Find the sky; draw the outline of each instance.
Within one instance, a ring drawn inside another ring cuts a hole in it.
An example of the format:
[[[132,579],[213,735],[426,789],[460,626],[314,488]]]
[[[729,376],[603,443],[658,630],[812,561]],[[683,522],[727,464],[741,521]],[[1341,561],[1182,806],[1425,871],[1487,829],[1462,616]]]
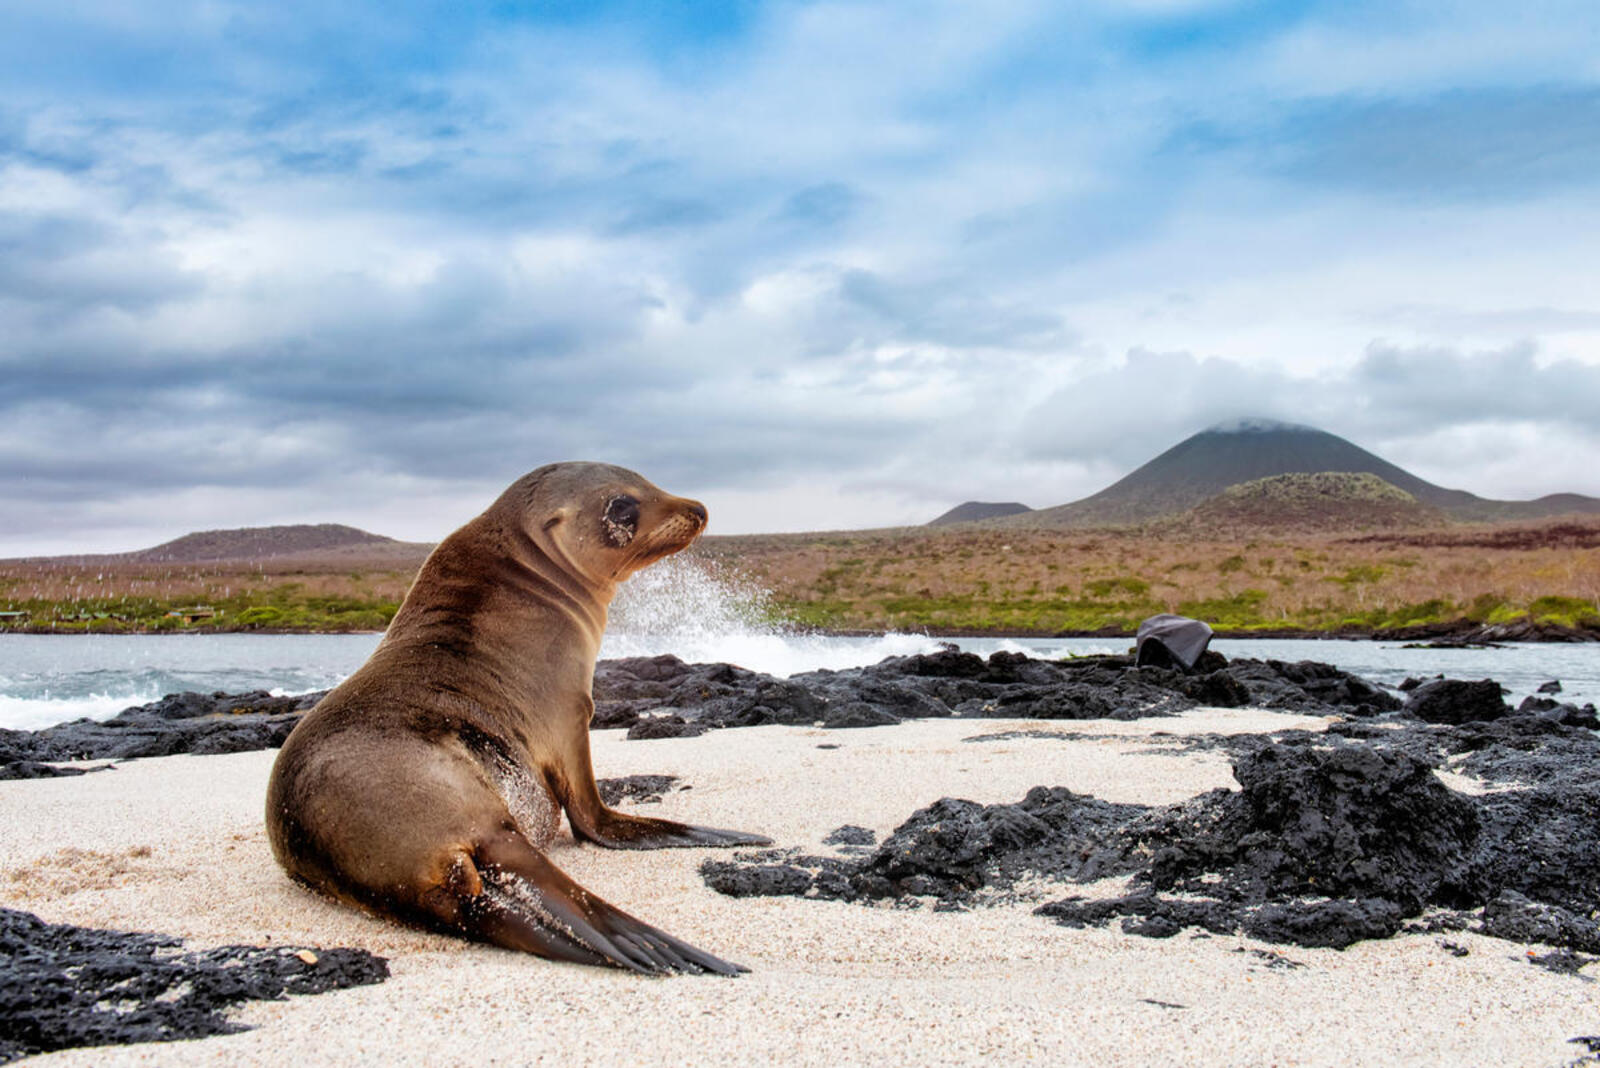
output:
[[[1600,9],[1593,1],[1353,0],[912,3],[427,2],[9,0],[0,11],[0,556],[130,550],[198,529],[334,521],[409,540],[435,540],[478,512],[520,473],[565,458],[616,462],[710,506],[713,534],[920,524],[967,498],[1050,506],[1090,495],[1196,430],[1246,416],[1305,423],[1339,434],[1436,483],[1505,499],[1600,487]]]

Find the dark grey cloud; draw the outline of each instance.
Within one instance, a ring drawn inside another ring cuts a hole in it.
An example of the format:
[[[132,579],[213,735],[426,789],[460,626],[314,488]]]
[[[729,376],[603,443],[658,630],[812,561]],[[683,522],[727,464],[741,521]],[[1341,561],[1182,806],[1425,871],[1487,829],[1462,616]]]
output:
[[[552,458],[595,457],[626,463],[690,493],[858,495],[844,526],[935,513],[990,484],[1041,506],[1081,495],[1203,425],[1249,414],[1312,423],[1371,442],[1442,441],[1465,426],[1548,425],[1568,443],[1593,438],[1595,308],[1569,281],[1587,263],[1581,207],[1598,168],[1592,56],[1480,72],[1430,53],[1431,74],[1392,71],[1402,21],[1477,57],[1482,43],[1454,25],[1515,27],[1526,18],[1484,5],[1442,16],[1259,5],[961,9],[755,5],[731,20],[673,5],[491,7],[280,4],[226,7],[171,0],[120,8],[116,24],[88,9],[24,0],[0,48],[0,540],[155,511],[208,527],[302,515],[356,522],[395,495],[447,511]],[[1370,29],[1374,55],[1284,73],[1295,47]],[[1518,262],[1462,240],[1432,251],[1425,241],[1497,218]],[[1422,203],[1435,230],[1404,226]]]
[[[139,311],[199,292],[204,282],[198,275],[184,269],[131,227],[111,225],[93,218],[55,213],[38,214],[0,210],[0,302],[17,302],[39,315],[81,314],[94,308],[108,306],[127,311]],[[27,345],[27,337],[13,334],[13,345]]]
[[[1103,457],[1127,470],[1204,427],[1248,416],[1309,424],[1350,437],[1369,448],[1408,443],[1472,428],[1489,440],[1496,439],[1495,427],[1542,426],[1555,440],[1600,442],[1600,367],[1567,359],[1541,359],[1536,346],[1524,343],[1497,350],[1467,352],[1445,347],[1403,347],[1377,341],[1349,368],[1316,372],[1254,367],[1229,359],[1136,350],[1110,366],[1042,399],[1027,415],[1021,430],[1022,442],[1035,459]],[[1547,459],[1572,480],[1564,489],[1593,493],[1600,489],[1586,465],[1562,465],[1554,454]],[[1474,472],[1462,470],[1452,480],[1470,489]],[[1541,481],[1547,472],[1528,472],[1531,481]]]
[[[1351,372],[1349,389],[1365,408],[1397,424],[1425,431],[1475,420],[1516,420],[1551,424],[1562,423],[1600,433],[1600,366],[1567,359],[1541,359],[1536,345],[1526,342],[1501,349],[1468,353],[1445,347],[1373,343]]]

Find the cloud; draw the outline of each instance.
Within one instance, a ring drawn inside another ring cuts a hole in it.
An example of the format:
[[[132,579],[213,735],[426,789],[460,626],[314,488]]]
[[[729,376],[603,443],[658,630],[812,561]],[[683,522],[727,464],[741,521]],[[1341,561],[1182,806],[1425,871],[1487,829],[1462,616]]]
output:
[[[1457,485],[1487,467],[1447,468],[1448,443],[1473,429],[1513,442],[1529,468],[1598,491],[1586,470],[1539,464],[1527,425],[1547,426],[1558,449],[1588,440],[1600,328],[1591,282],[1597,101],[1591,58],[1576,44],[1587,8],[1542,3],[1529,15],[1492,5],[1169,2],[1079,5],[573,4],[497,7],[197,3],[53,5],[24,0],[0,51],[0,551],[79,536],[129,537],[135,512],[211,527],[305,517],[429,537],[404,500],[456,517],[526,469],[558,457],[610,458],[721,505],[719,530],[929,519],[964,497],[1018,498],[1043,506],[1087,495],[1202,425],[1246,414],[1308,422],[1413,455]]]
[[[1336,99],[1298,106],[1272,139],[1284,174],[1305,183],[1357,188],[1412,197],[1532,197],[1549,188],[1600,185],[1600,89],[1582,84],[1452,91],[1419,99]]]

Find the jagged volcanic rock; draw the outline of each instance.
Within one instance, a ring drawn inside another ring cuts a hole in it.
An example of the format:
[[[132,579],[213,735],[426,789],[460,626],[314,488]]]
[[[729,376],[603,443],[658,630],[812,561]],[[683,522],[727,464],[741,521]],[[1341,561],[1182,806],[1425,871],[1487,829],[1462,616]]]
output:
[[[302,714],[324,696],[322,692],[281,697],[258,691],[242,694],[211,694],[185,693],[170,695],[150,704],[132,707],[105,721],[82,719],[32,732],[0,730],[0,767],[20,763],[100,759],[124,759],[182,753],[209,754],[240,752],[280,746]]]
[[[1511,713],[1504,699],[1502,686],[1492,680],[1467,681],[1442,678],[1421,683],[1410,690],[1404,708],[1406,714],[1428,722],[1454,724],[1497,719]]]
[[[1395,933],[1426,909],[1456,910],[1447,930],[1468,926],[1476,909],[1486,934],[1592,952],[1600,933],[1594,918],[1600,888],[1600,741],[1593,733],[1529,715],[1450,727],[1419,724],[1384,729],[1351,723],[1353,738],[1293,730],[1279,739],[1223,739],[1237,745],[1234,773],[1241,790],[1216,790],[1165,808],[1110,804],[1063,789],[1035,788],[1018,804],[987,805],[947,798],[918,811],[867,857],[813,856],[777,849],[702,865],[707,883],[724,892],[859,900],[935,896],[948,908],[980,901],[978,891],[1006,891],[1027,874],[1083,883],[1118,873],[1135,875],[1127,895],[1107,900],[1064,899],[1037,910],[1069,927],[1122,919],[1126,931],[1163,938],[1191,926],[1301,945],[1338,947]],[[1450,790],[1432,772],[1448,761],[1533,784],[1474,796]]]
[[[79,1047],[173,1040],[239,1032],[247,1028],[226,1018],[226,1011],[248,1000],[279,1000],[289,994],[311,994],[380,982],[389,976],[385,959],[357,949],[298,950],[290,947],[227,946],[209,950],[182,952],[180,940],[159,935],[48,924],[26,912],[0,908],[0,1064],[46,1051]]]
[[[1128,719],[1177,713],[1200,705],[1223,707],[1255,706],[1325,714],[1371,715],[1398,707],[1398,699],[1362,680],[1325,664],[1225,659],[1214,652],[1202,655],[1194,673],[1136,665],[1125,655],[1050,661],[999,651],[986,659],[951,649],[840,671],[815,671],[784,680],[727,664],[688,664],[670,655],[601,661],[594,676],[595,728],[628,728],[630,738],[687,737],[712,729],[773,724],[860,728],[934,717],[1073,719]],[[100,722],[84,719],[34,732],[0,730],[0,778],[54,774],[48,762],[239,752],[280,746],[298,720],[324,693],[277,697],[257,691],[244,694],[174,694]]]

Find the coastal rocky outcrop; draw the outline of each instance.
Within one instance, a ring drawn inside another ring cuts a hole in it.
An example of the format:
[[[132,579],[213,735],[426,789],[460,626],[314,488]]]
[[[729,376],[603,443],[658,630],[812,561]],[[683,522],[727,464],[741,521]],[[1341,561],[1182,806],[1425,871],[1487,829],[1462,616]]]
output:
[[[948,648],[933,653],[891,658],[875,665],[838,671],[820,670],[782,679],[724,663],[690,664],[670,655],[600,661],[594,677],[595,728],[627,728],[631,739],[692,736],[714,729],[775,724],[812,725],[843,729],[879,726],[928,717],[1068,719],[1130,719],[1173,714],[1200,706],[1255,706],[1318,714],[1374,715],[1399,709],[1401,699],[1377,686],[1323,663],[1224,658],[1208,651],[1190,672],[1176,667],[1138,666],[1130,656],[1097,656],[1058,661],[1034,659],[1020,653],[998,652],[986,658]],[[32,732],[0,730],[0,779],[79,772],[52,767],[57,762],[239,752],[280,746],[301,715],[323,697],[323,692],[284,697],[258,691],[242,694],[180,693],[125,710],[105,722],[83,719]]]
[[[601,661],[595,674],[596,727],[627,727],[631,737],[671,737],[736,726],[795,724],[848,728],[887,725],[910,719],[940,717],[1043,719],[1132,719],[1174,714],[1200,706],[1233,707],[1254,706],[1301,712],[1369,716],[1400,709],[1401,699],[1381,688],[1324,663],[1242,659],[1230,661],[1215,653],[1200,654],[1194,670],[1136,664],[1130,656],[1094,656],[1063,660],[1037,660],[1020,653],[998,652],[986,658],[949,647],[937,652],[890,658],[875,665],[836,671],[821,670],[778,679],[726,664],[688,664],[670,655]]]
[[[706,862],[704,878],[724,894],[936,902],[948,910],[1011,894],[1026,875],[1086,883],[1117,874],[1131,880],[1123,893],[1094,900],[1070,897],[1041,906],[1040,913],[1067,925],[1121,923],[1129,931],[1160,938],[1193,926],[1303,945],[1340,946],[1424,924],[1548,942],[1566,953],[1551,968],[1600,950],[1595,908],[1600,896],[1600,721],[1593,706],[1561,702],[1556,682],[1512,708],[1494,680],[1406,680],[1399,695],[1327,664],[1197,655],[1191,667],[1139,665],[1128,655],[1049,661],[1001,651],[986,658],[948,648],[863,667],[778,678],[727,664],[688,664],[671,655],[603,661],[595,669],[595,728],[623,728],[635,739],[679,737],[735,727],[783,724],[855,729],[929,717],[1065,720],[1143,718],[1203,707],[1254,707],[1332,717],[1326,730],[1152,738],[1152,745],[1226,750],[1239,785],[1162,808],[1110,803],[1057,786],[1040,786],[1014,804],[987,805],[946,797],[915,813],[881,845],[863,828],[839,828],[825,856],[777,848]],[[176,694],[101,722],[83,720],[35,732],[0,731],[0,778],[82,772],[56,763],[189,753],[225,753],[276,746],[321,694],[280,697],[256,694]],[[611,799],[652,800],[681,785],[663,775],[602,782]],[[1486,783],[1482,793],[1453,791],[1435,770]]]
[[[318,701],[326,691],[290,696],[274,696],[263,690],[241,694],[213,693],[209,695],[190,692],[169,695],[146,705],[131,707],[104,721],[81,719],[36,731],[0,730],[0,779],[44,776],[81,770],[50,768],[50,761],[117,760],[188,753],[203,755],[240,752],[279,747],[302,714]]]
[[[1036,912],[1067,926],[1103,925],[1118,919],[1129,933],[1160,938],[1188,928],[1247,934],[1271,942],[1339,948],[1406,930],[1476,930],[1492,936],[1559,947],[1539,962],[1557,970],[1575,971],[1600,953],[1600,822],[1600,736],[1539,711],[1508,712],[1485,722],[1446,716],[1439,724],[1397,716],[1384,724],[1345,719],[1324,732],[1301,731],[1191,739],[1189,744],[1230,749],[1239,790],[1216,790],[1171,806],[1114,805],[1058,787],[1036,787],[1017,803],[986,805],[946,797],[914,814],[867,855],[814,855],[783,849],[749,852],[701,866],[707,884],[732,896],[779,894],[854,901],[934,899],[936,909],[966,908],[992,897],[1009,898],[1023,877],[1087,883],[1111,876],[1131,876],[1125,890],[1110,898],[1069,897],[1040,906]],[[1434,772],[1436,768],[1475,778],[1494,788],[1477,795],[1451,790]],[[1482,695],[1460,690],[1467,709]]]
[[[185,952],[179,939],[161,935],[50,924],[27,912],[0,908],[0,1065],[42,1052],[81,1047],[177,1040],[243,1031],[248,1028],[227,1018],[226,1012],[249,1000],[281,1000],[289,994],[312,994],[381,982],[389,976],[386,959],[358,949],[231,946]]]

